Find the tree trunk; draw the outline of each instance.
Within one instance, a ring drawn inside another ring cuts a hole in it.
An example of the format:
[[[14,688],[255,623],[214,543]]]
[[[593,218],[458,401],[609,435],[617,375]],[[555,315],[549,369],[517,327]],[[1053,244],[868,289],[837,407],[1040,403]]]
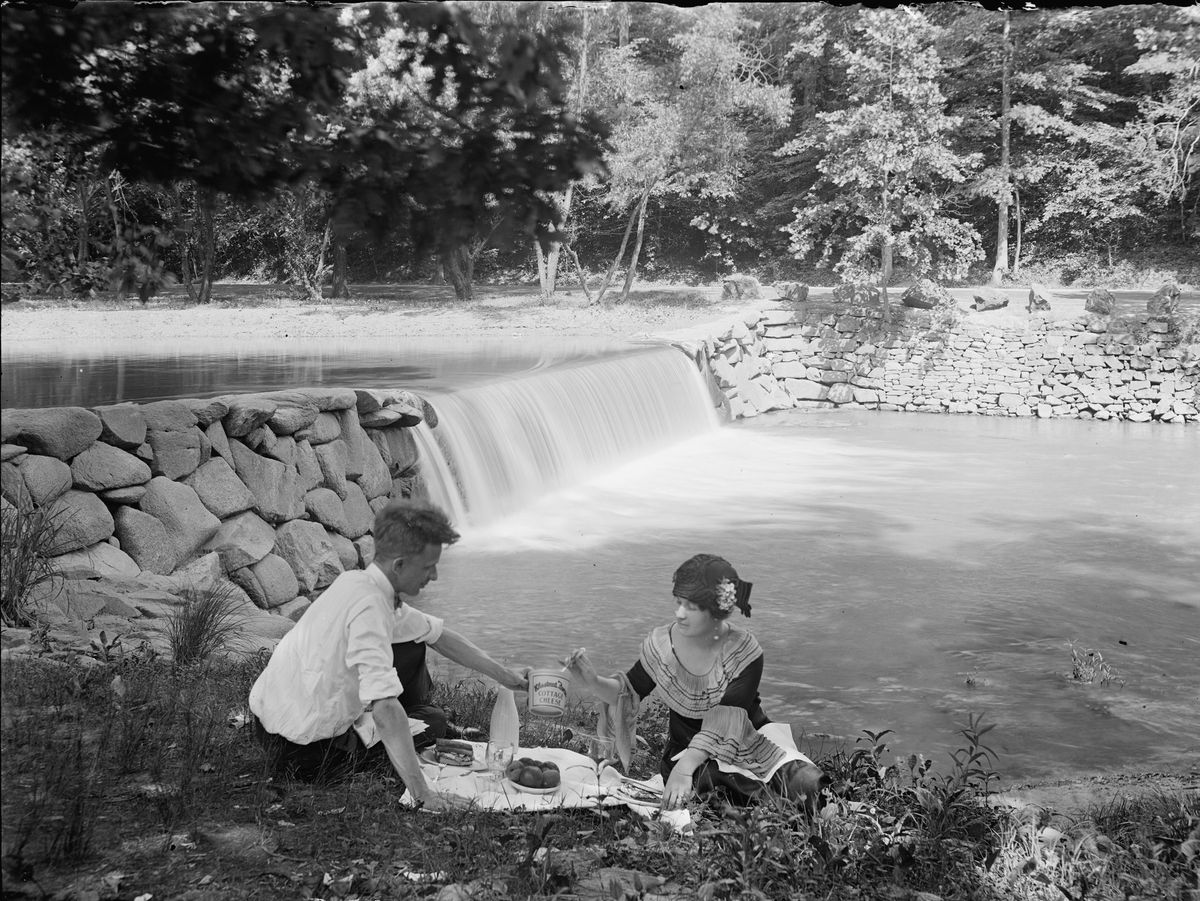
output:
[[[543,298],[548,298],[552,292],[547,275],[547,255],[543,253],[542,245],[536,233],[533,238],[533,248],[539,283],[540,293]]]
[[[649,196],[649,191],[643,193],[638,210],[637,234],[630,264],[627,270],[626,277],[621,297],[619,302],[624,303],[628,299],[635,277],[643,240],[644,225]]]
[[[77,229],[78,238],[77,265],[87,264],[90,239],[87,205],[88,193],[85,184],[82,180],[78,183],[79,215]]]
[[[587,277],[581,266],[577,255],[570,244],[565,244],[562,246],[572,261],[576,270],[581,288],[589,305],[594,302],[587,284]]]
[[[110,272],[109,285],[116,288],[119,293],[121,300],[124,300],[128,286],[128,279],[126,273],[126,247],[119,207],[112,189],[112,173],[104,177],[105,196],[113,223],[114,236],[112,245],[113,249],[110,259],[116,264]]]
[[[211,301],[215,267],[215,216],[219,196],[213,191],[204,191],[199,198],[200,228],[200,255],[202,267],[198,303],[207,304]]]
[[[623,257],[637,214],[636,210],[632,210],[622,240],[616,255],[601,285],[596,298],[596,303],[602,303],[611,281]]]
[[[1016,223],[1016,244],[1013,262],[1013,270],[1014,274],[1019,273],[1020,269],[1023,233],[1021,207],[1019,191],[1014,187],[1014,200]]]
[[[191,255],[192,229],[184,230],[183,225],[185,218],[182,190],[177,182],[173,189],[176,223],[176,234],[182,236],[179,241],[181,273],[180,274],[186,290],[189,302],[193,304],[197,302],[195,290]]]
[[[1002,36],[1002,68],[1000,134],[1001,148],[1000,169],[1003,183],[997,200],[998,210],[996,252],[990,283],[998,287],[1009,268],[1008,226],[1010,199],[1011,82],[1012,48],[1010,32],[1011,14],[1005,9]]]
[[[466,244],[462,243],[456,243],[442,248],[438,255],[447,280],[454,288],[457,300],[461,302],[469,302],[473,301],[472,286],[474,260]]]
[[[880,301],[882,314],[885,321],[890,319],[890,302],[888,287],[893,272],[893,257],[894,245],[892,239],[885,239],[881,249]]]
[[[348,286],[348,268],[347,255],[344,236],[335,232],[333,254],[333,268],[331,298],[349,298],[350,294]]]

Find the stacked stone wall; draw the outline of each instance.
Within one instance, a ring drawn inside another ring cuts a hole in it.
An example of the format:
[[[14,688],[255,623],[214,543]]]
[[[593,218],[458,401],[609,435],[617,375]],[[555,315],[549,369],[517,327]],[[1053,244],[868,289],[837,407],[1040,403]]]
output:
[[[340,572],[365,565],[373,558],[373,515],[393,497],[419,492],[417,447],[410,429],[423,421],[437,425],[429,404],[409,391],[315,389],[85,408],[9,409],[2,411],[2,509],[6,518],[20,510],[42,510],[59,525],[53,549],[58,578],[42,585],[33,600],[41,621],[68,630],[83,623],[90,634],[107,624],[110,634],[130,633],[129,620],[162,618],[179,605],[187,588],[221,586],[242,598],[253,629],[260,637],[276,640]]]
[[[1130,320],[1094,315],[1055,321],[1034,315],[1025,326],[994,326],[928,311],[900,309],[903,320],[885,325],[878,306],[854,305],[838,311],[773,304],[729,325],[703,343],[709,364],[735,418],[800,406],[853,406],[882,410],[1175,423],[1200,421],[1200,345],[1181,342],[1173,319]]]

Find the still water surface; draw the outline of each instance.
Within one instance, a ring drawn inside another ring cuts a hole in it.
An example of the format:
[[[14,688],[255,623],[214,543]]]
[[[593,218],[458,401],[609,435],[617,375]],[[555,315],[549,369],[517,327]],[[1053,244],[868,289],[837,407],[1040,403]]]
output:
[[[1200,429],[1113,423],[837,411],[776,414],[730,425],[530,504],[517,514],[473,529],[444,554],[440,578],[421,603],[513,662],[544,663],[584,645],[603,671],[630,666],[642,635],[672,615],[670,576],[676,564],[697,551],[721,553],[754,585],[752,627],[765,649],[764,705],[771,716],[803,727],[813,746],[857,738],[862,730],[894,729],[893,750],[929,753],[945,767],[967,713],[985,714],[1005,778],[1031,778],[1088,769],[1200,763]],[[1103,686],[1072,683],[1070,642],[1100,652],[1122,681]]]

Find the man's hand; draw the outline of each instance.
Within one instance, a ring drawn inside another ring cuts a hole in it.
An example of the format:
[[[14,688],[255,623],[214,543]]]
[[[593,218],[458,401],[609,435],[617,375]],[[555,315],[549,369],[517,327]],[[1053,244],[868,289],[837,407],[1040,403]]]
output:
[[[506,687],[515,691],[524,691],[528,690],[529,676],[532,668],[528,666],[524,666],[516,669],[511,668],[507,669],[508,677],[501,683]]]

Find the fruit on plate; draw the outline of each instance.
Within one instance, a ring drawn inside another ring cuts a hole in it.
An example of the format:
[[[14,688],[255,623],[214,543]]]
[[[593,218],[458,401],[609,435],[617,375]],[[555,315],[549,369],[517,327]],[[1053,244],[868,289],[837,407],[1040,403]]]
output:
[[[561,775],[558,766],[552,762],[536,760],[526,757],[513,760],[506,769],[505,774],[508,779],[521,786],[532,789],[555,788],[561,783]]]

